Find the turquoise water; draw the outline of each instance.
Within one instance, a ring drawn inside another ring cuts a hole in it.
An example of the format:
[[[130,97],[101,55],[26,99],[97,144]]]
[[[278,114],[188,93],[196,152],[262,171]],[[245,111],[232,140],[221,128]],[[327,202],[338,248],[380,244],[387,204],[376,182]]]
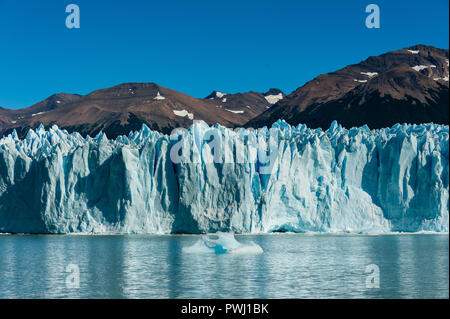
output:
[[[199,240],[199,236],[146,236],[142,235],[106,236],[0,235],[0,298],[449,298],[449,235],[413,234],[371,236],[359,235],[316,235],[274,234],[253,236],[236,236],[237,240],[244,243],[253,241],[263,248],[264,253],[258,255],[206,254],[184,253],[181,248],[190,246]],[[379,270],[379,288],[367,288],[366,266],[376,264]],[[73,269],[66,267],[73,263],[79,271],[79,288],[68,286],[66,280]]]

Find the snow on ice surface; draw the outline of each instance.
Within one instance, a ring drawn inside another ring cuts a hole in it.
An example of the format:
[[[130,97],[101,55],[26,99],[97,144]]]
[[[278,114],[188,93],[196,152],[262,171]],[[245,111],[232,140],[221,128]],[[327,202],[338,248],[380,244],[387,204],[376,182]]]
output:
[[[364,83],[368,82],[366,81],[368,80],[362,80],[354,79],[355,82]]]
[[[408,51],[412,54],[419,54],[419,50],[406,50]]]
[[[210,254],[259,254],[263,253],[263,249],[260,246],[253,242],[246,244],[241,243],[236,240],[233,233],[217,232],[218,233],[207,235],[203,235],[201,239],[197,241],[194,245],[187,247],[183,247],[182,251],[185,253],[192,253],[201,254],[205,253]]]
[[[449,126],[430,124],[414,125],[398,124],[389,129],[370,130],[366,127],[345,129],[334,122],[328,130],[310,129],[304,125],[292,126],[279,120],[271,128],[230,130],[219,125],[209,127],[205,122],[196,122],[187,130],[181,129],[169,136],[150,130],[145,124],[141,130],[110,141],[103,132],[93,138],[69,133],[54,126],[46,131],[43,126],[29,131],[25,139],[19,139],[15,131],[0,140],[0,232],[21,233],[212,233],[219,231],[242,233],[264,233],[276,231],[301,232],[344,232],[367,233],[408,232],[448,232],[449,178]],[[171,154],[179,142],[190,151],[187,157],[191,161],[172,161]],[[210,135],[216,135],[219,163],[212,162]],[[272,165],[265,165],[267,158],[272,159]],[[245,160],[239,160],[245,154]]]
[[[228,95],[226,93],[218,92],[216,90],[215,94],[217,98],[221,98],[225,96],[226,95]]]
[[[177,111],[179,110],[173,110],[173,113],[178,116],[182,117],[186,117],[186,116],[191,120],[193,120],[194,116],[193,113],[190,113],[186,110]]]
[[[265,96],[265,98],[270,104],[274,104],[278,102],[278,101],[283,99],[283,95],[284,94],[280,93],[277,95],[271,95]]]

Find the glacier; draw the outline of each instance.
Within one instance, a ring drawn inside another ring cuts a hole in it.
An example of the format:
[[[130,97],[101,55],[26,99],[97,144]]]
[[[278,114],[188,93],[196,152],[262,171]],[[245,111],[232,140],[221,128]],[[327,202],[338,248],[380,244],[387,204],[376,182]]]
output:
[[[449,232],[449,127],[435,124],[408,125],[398,124],[390,128],[371,130],[366,126],[347,130],[334,121],[328,130],[310,129],[304,125],[292,126],[279,119],[270,129],[232,129],[197,121],[187,129],[177,129],[170,136],[154,131],[143,125],[141,130],[111,140],[103,133],[85,138],[77,133],[69,133],[54,126],[46,130],[42,125],[35,130],[30,130],[25,139],[19,139],[15,131],[0,139],[0,233],[48,233],[57,234],[80,233],[143,233],[150,234],[235,232],[241,233],[300,232],[364,233],[411,232]]]

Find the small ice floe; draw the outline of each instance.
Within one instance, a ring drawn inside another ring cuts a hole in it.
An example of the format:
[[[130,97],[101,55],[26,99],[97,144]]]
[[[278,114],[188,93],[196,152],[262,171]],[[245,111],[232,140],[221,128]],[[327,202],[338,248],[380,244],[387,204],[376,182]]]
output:
[[[368,80],[362,80],[354,79],[355,82],[364,83],[368,82],[366,81]]]
[[[154,96],[154,100],[165,100],[165,97],[161,96],[159,91],[158,90],[157,95],[155,98]]]
[[[214,234],[205,235],[198,241],[194,245],[187,247],[183,247],[182,251],[185,253],[192,253],[201,254],[205,253],[212,254],[259,254],[263,253],[263,249],[253,241],[247,244],[241,243],[236,240],[233,233],[218,232]]]
[[[412,54],[419,54],[419,50],[409,50],[408,48],[407,52],[408,51]]]

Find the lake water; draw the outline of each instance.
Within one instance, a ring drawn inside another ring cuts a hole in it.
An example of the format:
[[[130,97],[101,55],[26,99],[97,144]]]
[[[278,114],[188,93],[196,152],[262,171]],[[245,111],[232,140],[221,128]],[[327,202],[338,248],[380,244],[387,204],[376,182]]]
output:
[[[253,241],[262,247],[264,252],[258,255],[208,254],[183,253],[182,248],[193,245],[201,237],[192,235],[156,236],[140,235],[112,236],[0,235],[0,298],[449,298],[449,235],[411,234],[371,236],[361,235],[330,235],[275,234],[251,236],[236,236],[237,240],[244,243]],[[365,284],[369,276],[375,276],[376,272],[366,274],[366,267],[373,264],[379,268],[379,288],[370,288]],[[76,274],[79,269],[79,288],[72,288],[73,281],[65,282]]]

